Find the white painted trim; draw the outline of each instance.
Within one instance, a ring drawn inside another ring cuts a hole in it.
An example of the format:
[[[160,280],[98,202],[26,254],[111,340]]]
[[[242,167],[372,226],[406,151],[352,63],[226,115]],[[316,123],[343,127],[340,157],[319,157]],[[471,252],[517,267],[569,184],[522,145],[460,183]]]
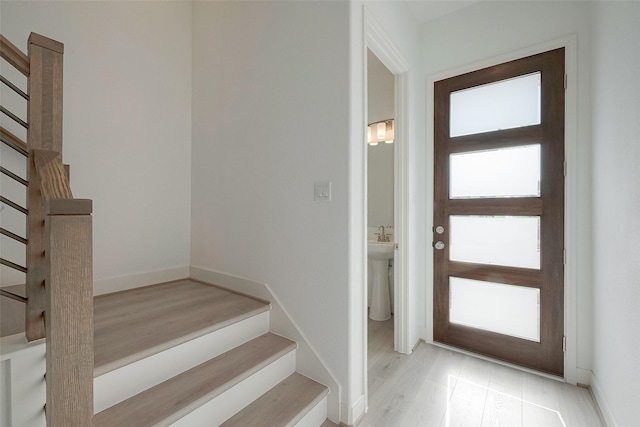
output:
[[[46,402],[46,382],[44,377],[46,369],[46,347],[42,339],[38,345],[32,346],[26,351],[15,353],[0,362],[0,425],[16,427],[46,427],[45,413],[43,409]]]
[[[125,290],[177,280],[184,279],[189,277],[189,267],[186,266],[172,268],[148,272],[140,273],[117,277],[94,280],[94,296],[117,292]]]
[[[612,411],[601,389],[598,380],[592,372],[591,377],[591,381],[590,387],[599,409],[603,417],[607,427],[618,427],[618,423],[616,422]]]
[[[592,378],[593,374],[591,370],[580,368],[576,368],[576,384],[579,384],[587,386],[591,386],[592,382]]]
[[[408,283],[408,249],[409,245],[408,218],[408,202],[409,198],[408,179],[408,146],[407,142],[408,128],[408,76],[409,66],[402,54],[368,10],[364,6],[364,29],[365,33],[363,53],[365,59],[364,70],[365,88],[367,80],[366,49],[370,49],[395,77],[395,127],[394,156],[394,229],[395,239],[398,245],[394,258],[394,290],[395,312],[394,350],[407,354],[412,350],[408,335],[409,329],[408,324],[410,305]],[[368,224],[365,210],[364,228],[366,234]],[[366,110],[366,90],[365,92],[365,112]],[[366,286],[366,276],[362,286]],[[366,171],[364,179],[366,183]]]
[[[329,391],[327,398],[328,406],[327,416],[334,422],[341,420],[341,408],[342,388],[336,377],[300,328],[286,310],[276,295],[268,284],[218,271],[192,266],[190,270],[190,277],[195,280],[199,280],[271,302],[271,310],[270,331],[296,341],[298,345],[296,363],[296,370],[302,374],[328,387]]]
[[[567,163],[567,174],[565,178],[565,248],[567,254],[565,268],[564,298],[565,302],[564,313],[564,325],[567,344],[564,363],[565,381],[575,385],[577,381],[577,226],[576,220],[577,214],[577,117],[578,111],[577,88],[577,35],[573,34],[565,37],[521,49],[498,56],[433,74],[427,76],[426,134],[427,154],[427,187],[428,191],[427,212],[433,212],[433,153],[434,145],[433,134],[434,100],[433,85],[436,81],[528,56],[559,48],[565,48],[565,70],[569,82],[565,95],[565,159]],[[428,273],[433,270],[433,250],[430,245],[427,251],[426,276],[427,280],[426,299],[426,342],[433,343],[433,275]],[[432,241],[433,218],[431,214],[427,219],[427,241]]]
[[[350,426],[355,426],[365,414],[365,396],[361,396],[355,404],[351,407],[346,407],[348,406],[343,407],[343,413],[346,413],[347,417],[346,424]]]

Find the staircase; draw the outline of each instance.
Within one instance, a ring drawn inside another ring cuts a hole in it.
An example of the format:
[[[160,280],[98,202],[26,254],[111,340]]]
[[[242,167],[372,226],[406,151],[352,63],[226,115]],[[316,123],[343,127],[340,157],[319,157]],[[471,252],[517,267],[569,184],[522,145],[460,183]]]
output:
[[[0,255],[0,264],[25,276],[25,286],[0,287],[2,326],[0,332],[0,425],[13,427],[68,426],[235,426],[334,426],[327,418],[328,388],[296,372],[297,342],[270,332],[270,303],[189,279],[93,297],[92,244],[92,200],[73,198],[69,180],[70,168],[62,162],[62,68],[64,44],[32,32],[28,41],[27,55],[0,34],[0,56],[18,78],[19,85],[2,75],[0,88],[7,88],[18,99],[0,107],[0,143],[20,159],[7,162],[20,168],[0,167],[1,175],[21,186],[21,204],[2,194],[0,202],[25,217],[16,231],[0,228],[1,235],[24,246],[25,266]],[[300,354],[309,359],[308,345],[303,338]],[[280,309],[276,302],[274,324],[278,324]],[[339,399],[339,392],[331,395],[334,405]]]
[[[182,280],[95,297],[94,302],[94,427],[159,426],[309,426],[334,425],[326,421],[328,388],[296,372],[296,342],[269,332],[270,304],[210,285],[190,280]]]

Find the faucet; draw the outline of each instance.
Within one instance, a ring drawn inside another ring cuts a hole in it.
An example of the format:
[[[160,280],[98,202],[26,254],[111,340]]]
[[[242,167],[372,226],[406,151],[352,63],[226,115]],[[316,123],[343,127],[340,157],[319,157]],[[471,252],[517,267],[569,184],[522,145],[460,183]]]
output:
[[[383,225],[381,225],[380,227],[379,225],[378,242],[386,242],[387,240],[385,233],[385,229]]]

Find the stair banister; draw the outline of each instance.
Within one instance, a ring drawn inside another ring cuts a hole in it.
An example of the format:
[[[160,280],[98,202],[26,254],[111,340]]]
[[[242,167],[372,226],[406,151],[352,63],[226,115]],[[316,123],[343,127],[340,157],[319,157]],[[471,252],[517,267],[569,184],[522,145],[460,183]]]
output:
[[[27,121],[19,123],[27,129],[27,144],[5,129],[0,129],[2,142],[28,156],[27,175],[27,208],[23,210],[27,217],[26,257],[26,287],[25,334],[28,342],[46,337],[46,422],[48,427],[93,426],[93,292],[92,251],[92,200],[74,199],[69,184],[69,169],[62,162],[62,65],[64,45],[56,41],[32,32],[28,44],[28,56],[24,54],[5,38],[0,36],[1,57],[28,77],[27,112]],[[3,235],[9,235],[10,231],[3,229]]]
[[[63,76],[62,67],[64,47],[61,43],[33,33],[29,39],[29,56],[30,64],[27,144],[30,153],[28,203],[28,253],[27,292],[45,287],[44,305],[47,353],[47,425],[51,427],[60,426],[91,426],[93,416],[93,294],[91,201],[73,200],[68,174],[62,162],[62,100]],[[37,311],[32,310],[27,316],[38,316]]]

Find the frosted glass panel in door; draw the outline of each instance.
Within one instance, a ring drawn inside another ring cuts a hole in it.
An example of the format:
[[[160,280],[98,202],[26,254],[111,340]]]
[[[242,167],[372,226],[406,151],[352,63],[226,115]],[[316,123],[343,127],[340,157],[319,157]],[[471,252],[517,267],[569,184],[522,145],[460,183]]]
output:
[[[532,125],[540,124],[540,73],[531,74],[454,92],[450,96],[450,137],[460,136],[504,129],[508,129]]]
[[[450,260],[456,261],[507,266],[536,269],[540,269],[540,249],[539,245],[540,227],[540,218],[536,216],[450,216]]]
[[[454,277],[450,277],[449,281],[450,289],[450,322],[540,342],[540,304],[539,299],[540,293],[539,289],[466,279]]]
[[[536,197],[540,195],[540,144],[534,145],[470,152],[450,154],[450,198],[514,197]]]

